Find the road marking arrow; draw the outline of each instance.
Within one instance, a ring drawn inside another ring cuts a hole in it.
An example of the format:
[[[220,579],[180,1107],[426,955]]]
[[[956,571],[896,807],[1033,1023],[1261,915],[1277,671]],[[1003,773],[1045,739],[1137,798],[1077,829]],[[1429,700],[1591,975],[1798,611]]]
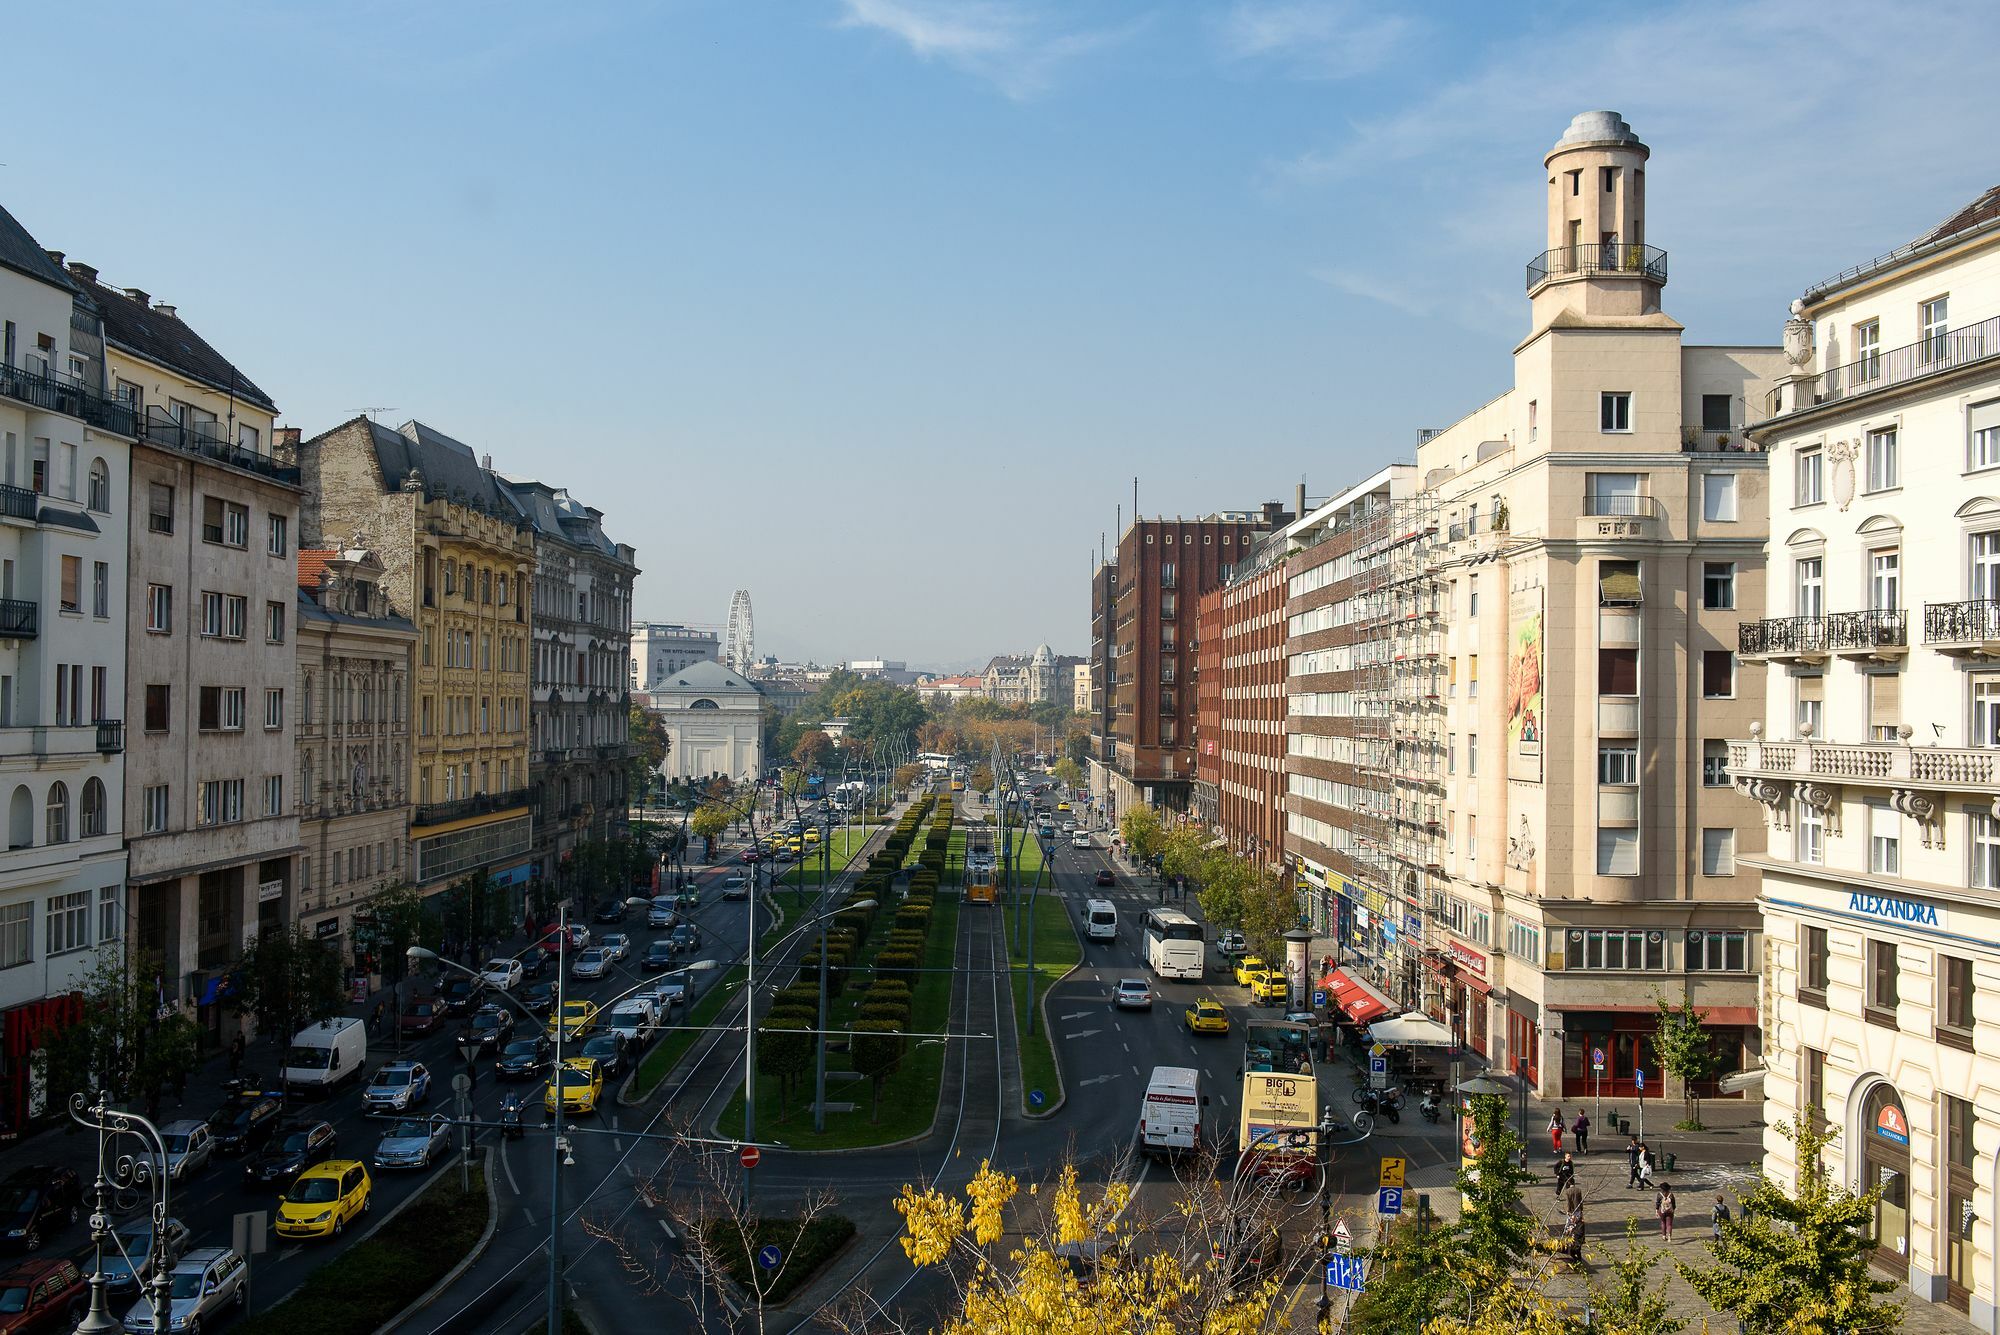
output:
[[[1101,1029],[1091,1029],[1072,1033],[1064,1034],[1063,1039],[1067,1042],[1080,1040],[1101,1033]]]
[[[1094,1012],[1088,1011],[1064,1014],[1058,1018],[1067,1021],[1086,1018],[1090,1018]]]
[[[1084,1080],[1078,1082],[1080,1087],[1087,1087],[1102,1084],[1116,1079],[1121,1078],[1119,1073],[1112,1072],[1103,1074],[1096,1077]]]

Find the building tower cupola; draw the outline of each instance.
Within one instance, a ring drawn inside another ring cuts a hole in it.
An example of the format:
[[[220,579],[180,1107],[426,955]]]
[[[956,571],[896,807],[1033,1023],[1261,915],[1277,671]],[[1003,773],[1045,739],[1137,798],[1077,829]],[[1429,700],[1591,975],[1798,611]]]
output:
[[[1536,329],[1545,327],[1561,316],[1618,319],[1658,314],[1660,290],[1667,278],[1666,252],[1647,243],[1645,219],[1645,167],[1650,151],[1618,113],[1600,110],[1578,114],[1545,157],[1548,197],[1546,250],[1527,265],[1526,279]]]

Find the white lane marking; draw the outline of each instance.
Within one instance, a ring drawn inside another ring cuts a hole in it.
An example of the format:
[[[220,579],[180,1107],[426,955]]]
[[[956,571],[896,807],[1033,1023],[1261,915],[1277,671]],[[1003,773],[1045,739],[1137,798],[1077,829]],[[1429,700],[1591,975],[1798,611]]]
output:
[[[673,1228],[670,1222],[665,1219],[658,1220],[658,1222],[663,1231],[670,1240],[678,1241],[678,1235]]]
[[[1135,1065],[1131,1068],[1134,1075],[1137,1076],[1140,1074],[1139,1068]]]
[[[503,1138],[500,1145],[500,1157],[510,1190],[515,1196],[521,1196],[521,1192],[512,1170],[510,1157],[507,1152],[505,1139]]]
[[[1130,1048],[1129,1043],[1121,1042],[1121,1046],[1125,1052],[1130,1053]]]

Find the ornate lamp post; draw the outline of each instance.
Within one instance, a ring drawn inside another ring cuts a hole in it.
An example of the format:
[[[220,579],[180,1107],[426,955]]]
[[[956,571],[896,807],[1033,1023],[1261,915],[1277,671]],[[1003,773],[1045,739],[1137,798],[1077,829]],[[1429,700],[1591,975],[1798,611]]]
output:
[[[90,1223],[95,1259],[89,1280],[90,1306],[78,1329],[79,1335],[118,1335],[125,1327],[109,1312],[107,1286],[103,1273],[106,1247],[113,1235],[108,1199],[112,1191],[147,1191],[154,1196],[150,1212],[153,1225],[147,1260],[148,1279],[143,1291],[153,1307],[155,1331],[166,1331],[170,1322],[170,1272],[176,1258],[167,1254],[167,1229],[171,1183],[166,1150],[158,1129],[144,1117],[112,1108],[101,1091],[95,1103],[88,1103],[82,1093],[72,1094],[68,1110],[75,1123],[97,1131],[97,1158]],[[135,1139],[145,1162],[158,1168],[141,1176],[135,1171],[136,1159],[117,1144],[125,1136]]]

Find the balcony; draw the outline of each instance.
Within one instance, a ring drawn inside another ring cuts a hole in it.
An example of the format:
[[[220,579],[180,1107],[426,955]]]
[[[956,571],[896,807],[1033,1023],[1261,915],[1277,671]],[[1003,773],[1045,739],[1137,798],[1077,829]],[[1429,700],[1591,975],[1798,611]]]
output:
[[[1574,245],[1547,251],[1529,261],[1526,267],[1526,290],[1531,294],[1550,281],[1587,277],[1637,277],[1664,284],[1668,276],[1667,255],[1663,249],[1647,245],[1613,243]]]
[[[102,755],[112,755],[122,753],[124,749],[124,726],[122,720],[103,720],[96,723],[96,750]]]
[[[65,375],[26,368],[0,365],[0,394],[43,410],[78,418],[94,427],[128,437],[137,435],[135,412],[131,406]]]
[[[1739,623],[1739,654],[1745,658],[1783,661],[1823,659],[1828,653],[1827,618],[1816,616],[1794,616]]]
[[[0,483],[0,516],[33,522],[39,513],[39,495],[31,489]]]
[[[413,809],[412,826],[431,826],[528,805],[532,799],[531,789],[523,788],[495,794],[481,794],[451,801],[418,805]]]
[[[2000,794],[2000,749],[1908,745],[1903,742],[1834,743],[1809,740],[1790,742],[1763,741],[1754,739],[1729,741],[1729,768],[1738,778],[1795,780],[1806,778],[1890,787],[1924,788]]]
[[[1965,368],[2000,356],[2000,316],[1886,351],[1875,352],[1797,384],[1792,411],[1796,412],[1906,384],[1934,375]]]
[[[298,467],[242,447],[221,436],[216,423],[201,422],[185,425],[157,407],[148,407],[139,435],[152,445],[231,466],[289,485],[299,485],[301,473]]]
[[[1901,609],[1872,609],[1831,614],[1825,618],[1826,645],[1837,654],[1872,658],[1894,658],[1907,653],[1908,638],[1907,613]]]
[[[2000,656],[2000,600],[1977,599],[1956,602],[1926,603],[1924,609],[1924,641],[1948,654]]]
[[[39,608],[35,602],[16,599],[0,599],[0,639],[30,639],[38,636]]]

